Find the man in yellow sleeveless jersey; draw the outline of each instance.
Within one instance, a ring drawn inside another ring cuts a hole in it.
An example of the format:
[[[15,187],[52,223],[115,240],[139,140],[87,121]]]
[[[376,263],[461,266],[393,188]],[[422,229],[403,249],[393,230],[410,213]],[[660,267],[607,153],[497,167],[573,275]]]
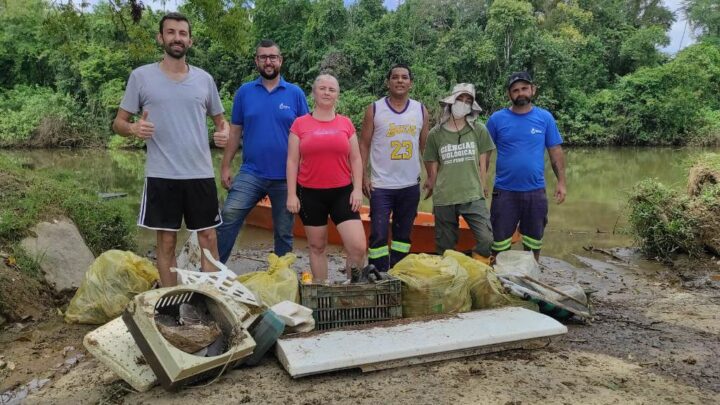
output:
[[[419,183],[421,168],[421,159],[428,133],[428,110],[419,102],[409,98],[413,78],[411,70],[406,64],[396,64],[389,70],[386,80],[389,95],[378,100],[367,107],[362,124],[360,147],[364,170],[363,191],[370,200],[371,227],[369,249],[369,263],[381,271],[387,271],[410,252],[411,243],[410,236],[420,197]],[[392,219],[392,241],[388,244],[391,217]]]

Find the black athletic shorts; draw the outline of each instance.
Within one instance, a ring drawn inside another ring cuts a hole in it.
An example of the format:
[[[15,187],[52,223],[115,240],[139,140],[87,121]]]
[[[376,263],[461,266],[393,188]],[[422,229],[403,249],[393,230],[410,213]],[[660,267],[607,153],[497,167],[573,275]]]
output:
[[[203,179],[170,179],[147,177],[145,183],[137,225],[154,230],[176,231],[180,229],[184,218],[187,231],[197,231],[216,227],[222,223],[218,202],[215,178]]]
[[[350,203],[350,197],[353,189],[352,184],[343,187],[322,189],[305,188],[298,184],[297,189],[298,197],[300,201],[300,210],[299,214],[302,222],[305,226],[323,226],[327,225],[328,215],[336,225],[348,220],[360,219],[360,212],[353,212]]]

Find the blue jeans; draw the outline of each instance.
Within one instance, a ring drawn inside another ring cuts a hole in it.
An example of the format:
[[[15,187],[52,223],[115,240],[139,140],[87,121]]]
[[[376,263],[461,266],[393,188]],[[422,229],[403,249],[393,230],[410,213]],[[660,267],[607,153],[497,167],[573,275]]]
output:
[[[388,189],[374,188],[370,196],[370,211],[371,223],[369,257],[369,263],[374,265],[380,271],[387,271],[408,254],[411,247],[411,234],[414,220],[417,215],[417,211],[420,195],[419,184],[400,189]],[[390,230],[392,236],[392,240],[388,248],[388,234]],[[392,216],[392,225],[389,223]]]
[[[228,259],[246,217],[259,201],[268,195],[272,205],[272,214],[274,237],[274,251],[278,256],[282,256],[292,251],[294,215],[286,209],[287,195],[287,185],[286,180],[270,180],[261,178],[252,174],[240,172],[235,177],[222,210],[223,223],[217,228],[218,248],[221,262],[225,263]]]

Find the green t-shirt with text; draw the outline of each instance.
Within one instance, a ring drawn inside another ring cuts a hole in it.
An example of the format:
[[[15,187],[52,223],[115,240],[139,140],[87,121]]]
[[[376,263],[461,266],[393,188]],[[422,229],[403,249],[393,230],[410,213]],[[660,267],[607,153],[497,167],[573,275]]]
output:
[[[496,149],[484,125],[476,123],[473,128],[469,124],[457,132],[452,132],[441,126],[434,127],[429,134],[425,151],[423,157],[425,161],[439,162],[438,172],[433,194],[433,205],[438,206],[461,204],[484,198],[479,169],[480,154]]]

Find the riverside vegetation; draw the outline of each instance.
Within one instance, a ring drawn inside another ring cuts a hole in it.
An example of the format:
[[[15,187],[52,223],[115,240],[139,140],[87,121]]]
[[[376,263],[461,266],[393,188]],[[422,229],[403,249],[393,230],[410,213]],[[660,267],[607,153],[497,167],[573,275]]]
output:
[[[0,251],[14,255],[18,268],[36,276],[37,266],[33,265],[33,259],[25,255],[17,242],[28,235],[28,230],[38,222],[51,219],[60,215],[68,217],[75,223],[87,245],[96,256],[109,249],[133,250],[136,246],[134,216],[126,202],[119,200],[104,201],[95,192],[74,178],[73,172],[60,170],[31,170],[19,160],[0,160],[0,231]]]
[[[0,263],[0,321],[20,319],[20,308],[24,306],[51,306],[50,291],[44,282],[37,257],[30,256],[20,245],[20,240],[29,235],[31,228],[40,221],[51,220],[61,216],[67,217],[75,223],[85,242],[95,256],[111,249],[136,250],[134,215],[127,203],[119,200],[103,201],[96,192],[78,180],[72,171],[53,169],[36,170],[30,167],[20,159],[0,159],[0,255],[5,263]]]
[[[717,145],[720,140],[720,21],[715,1],[687,0],[679,13],[685,13],[694,31],[700,33],[699,42],[670,57],[657,49],[669,42],[667,31],[677,16],[659,1],[581,0],[554,1],[494,0],[407,0],[389,12],[380,0],[359,0],[346,7],[344,0],[185,0],[178,9],[193,20],[194,47],[190,50],[189,61],[213,74],[228,110],[236,87],[254,77],[253,46],[261,38],[274,38],[284,50],[284,76],[309,91],[311,80],[321,71],[334,71],[343,87],[340,109],[359,125],[364,107],[384,92],[383,83],[385,73],[393,63],[409,63],[415,74],[413,95],[437,113],[437,101],[455,82],[473,82],[478,90],[478,100],[487,115],[506,104],[504,82],[509,72],[526,69],[533,73],[539,88],[537,104],[552,110],[569,145]],[[131,69],[158,59],[160,53],[154,41],[158,20],[164,12],[143,7],[139,0],[104,0],[90,6],[85,2],[37,0],[1,0],[0,9],[0,147],[26,147],[127,145],[127,140],[111,139],[110,123],[116,111]]]
[[[672,189],[653,179],[644,180],[636,186],[629,201],[630,209],[629,222],[641,248],[647,256],[670,260],[675,253],[684,253],[696,258],[705,252],[720,256],[720,154],[706,154],[693,162],[689,171],[687,192],[681,192]]]

